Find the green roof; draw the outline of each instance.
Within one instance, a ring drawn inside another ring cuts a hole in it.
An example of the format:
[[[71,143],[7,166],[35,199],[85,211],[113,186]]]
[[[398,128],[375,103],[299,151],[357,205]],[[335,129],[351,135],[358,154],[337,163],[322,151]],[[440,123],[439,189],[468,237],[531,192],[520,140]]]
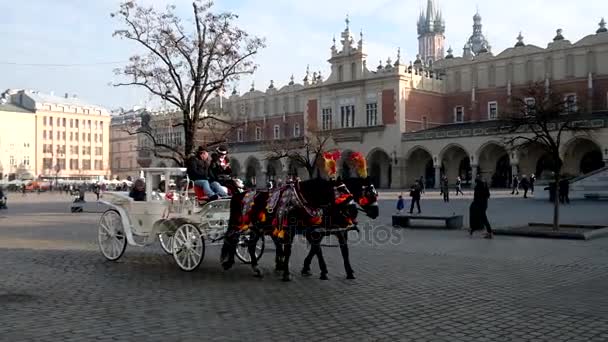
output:
[[[4,103],[6,104],[0,104],[0,111],[11,112],[31,113],[33,114],[35,112],[26,109],[22,107],[9,103]]]

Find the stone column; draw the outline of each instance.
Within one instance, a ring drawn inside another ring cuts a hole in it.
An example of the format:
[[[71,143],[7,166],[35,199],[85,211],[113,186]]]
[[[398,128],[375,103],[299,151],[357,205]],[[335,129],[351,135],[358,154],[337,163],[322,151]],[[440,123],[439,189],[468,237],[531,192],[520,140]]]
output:
[[[475,180],[477,176],[477,171],[478,165],[475,164],[471,164],[472,172],[472,177],[471,184],[473,185],[475,184]]]
[[[435,165],[435,181],[434,188],[438,189],[439,187],[440,189],[441,166],[439,165]]]
[[[514,175],[518,175],[518,164],[512,164],[511,163],[512,173],[511,177],[516,176]]]

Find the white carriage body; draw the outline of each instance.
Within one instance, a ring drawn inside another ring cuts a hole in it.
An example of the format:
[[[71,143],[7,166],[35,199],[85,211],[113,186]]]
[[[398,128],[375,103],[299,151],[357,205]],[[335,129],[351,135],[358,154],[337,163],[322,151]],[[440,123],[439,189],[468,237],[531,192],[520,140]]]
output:
[[[160,240],[163,250],[169,254],[173,254],[175,260],[181,269],[185,271],[191,271],[197,268],[204,256],[204,241],[206,237],[212,243],[221,240],[227,228],[230,214],[230,199],[223,199],[210,202],[206,204],[201,208],[197,206],[197,199],[188,195],[188,186],[182,193],[174,192],[169,197],[169,180],[171,175],[181,175],[185,173],[186,168],[145,168],[144,172],[146,181],[146,201],[135,201],[130,197],[128,192],[107,192],[103,193],[101,202],[111,207],[101,217],[98,230],[99,234],[98,238],[102,252],[107,259],[113,261],[117,260],[124,252],[126,244],[137,246],[145,246]],[[152,175],[165,175],[165,193],[153,192],[152,181]],[[244,262],[248,261],[236,251],[237,255]],[[263,252],[263,238],[262,240],[259,255]],[[247,247],[240,241],[239,246]]]

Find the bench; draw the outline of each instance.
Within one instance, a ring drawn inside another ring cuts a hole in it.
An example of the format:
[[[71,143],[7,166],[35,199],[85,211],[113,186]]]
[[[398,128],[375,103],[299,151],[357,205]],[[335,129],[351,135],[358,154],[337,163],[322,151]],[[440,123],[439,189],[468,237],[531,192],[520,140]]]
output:
[[[601,194],[594,193],[590,194],[585,194],[584,197],[585,199],[596,200],[608,200],[608,194]]]
[[[411,220],[430,220],[445,221],[446,229],[462,229],[463,225],[463,215],[441,216],[433,216],[411,215],[392,215],[392,225],[395,227],[399,227],[406,228],[411,227]]]

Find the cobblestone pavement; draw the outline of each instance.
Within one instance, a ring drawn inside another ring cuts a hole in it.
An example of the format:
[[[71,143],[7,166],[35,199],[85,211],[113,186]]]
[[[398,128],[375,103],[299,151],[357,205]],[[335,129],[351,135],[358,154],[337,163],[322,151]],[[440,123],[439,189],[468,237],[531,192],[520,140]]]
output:
[[[295,274],[293,282],[283,283],[272,271],[272,249],[262,259],[265,278],[253,278],[248,267],[243,264],[225,273],[219,266],[219,247],[210,247],[200,269],[189,274],[179,271],[171,258],[163,255],[158,246],[143,248],[129,247],[118,263],[105,262],[95,243],[97,214],[71,214],[66,211],[68,198],[42,195],[36,198],[11,196],[8,211],[0,212],[0,341],[78,341],[105,340],[134,341],[292,341],[342,340],[357,341],[608,341],[608,238],[588,242],[500,237],[490,241],[477,237],[469,238],[465,232],[397,230],[380,224],[389,220],[393,202],[383,204],[387,209],[374,227],[365,227],[360,235],[352,234],[351,260],[357,276],[355,281],[346,281],[338,248],[324,248],[330,271],[330,281],[301,277]],[[298,241],[291,269],[299,271],[307,245]],[[505,199],[499,210],[507,212],[520,207],[519,199]],[[595,212],[602,212],[602,203],[595,203]],[[429,199],[427,205],[442,206]],[[586,203],[575,204],[588,211]]]

